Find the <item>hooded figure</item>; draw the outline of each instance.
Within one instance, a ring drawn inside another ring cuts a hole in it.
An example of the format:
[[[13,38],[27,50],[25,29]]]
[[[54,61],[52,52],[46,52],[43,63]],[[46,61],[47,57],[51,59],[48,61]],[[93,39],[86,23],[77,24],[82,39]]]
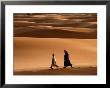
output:
[[[53,67],[58,67],[57,63],[56,65],[56,60],[54,54],[52,54],[52,63],[50,68],[53,69],[52,67],[55,66]]]
[[[66,66],[71,66],[72,68],[72,65],[69,59],[69,55],[67,51],[65,49],[64,52],[65,53],[64,56],[64,68],[68,67]]]

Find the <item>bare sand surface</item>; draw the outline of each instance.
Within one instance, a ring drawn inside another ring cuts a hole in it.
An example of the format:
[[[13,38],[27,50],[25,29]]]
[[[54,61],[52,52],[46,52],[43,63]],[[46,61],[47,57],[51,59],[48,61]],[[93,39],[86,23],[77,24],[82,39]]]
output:
[[[51,71],[47,69],[48,68],[49,68],[51,64],[52,54],[53,53],[54,53],[57,61],[57,64],[61,67],[63,67],[64,59],[64,51],[62,50],[66,49],[68,52],[70,56],[70,60],[73,65],[73,67],[78,66],[82,67],[83,66],[91,67],[96,67],[97,65],[97,44],[96,39],[72,39],[54,38],[39,38],[21,37],[14,37],[14,72],[21,71],[21,73],[26,70],[28,75],[28,70],[30,74],[30,68],[32,71],[32,69],[36,71],[37,72],[37,68],[38,69],[45,67],[48,67],[45,69],[43,71],[47,70],[45,71],[48,72],[48,70],[51,74]],[[85,73],[86,74],[87,74],[84,68],[83,67],[82,70],[84,69]],[[37,74],[42,73],[42,71],[40,72],[36,73]],[[73,72],[75,71],[73,68]],[[61,69],[60,69],[60,70],[64,71]],[[70,71],[72,71],[71,68]],[[20,70],[23,69],[22,71]],[[88,69],[87,71],[89,71]],[[33,74],[35,74],[34,72]],[[70,73],[71,75],[71,72]]]
[[[31,70],[29,70],[25,71],[27,70],[21,71],[16,71],[15,70],[14,75],[97,75],[97,67],[75,67],[73,68],[65,68],[51,69],[48,68],[44,69],[36,70],[38,69]]]

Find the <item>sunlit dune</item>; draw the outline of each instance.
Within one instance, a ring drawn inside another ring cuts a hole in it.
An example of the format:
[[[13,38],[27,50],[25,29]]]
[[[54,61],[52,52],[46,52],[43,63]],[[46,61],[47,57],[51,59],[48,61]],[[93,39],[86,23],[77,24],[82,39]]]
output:
[[[35,22],[23,21],[14,21],[15,24],[20,23],[35,23]]]
[[[36,23],[34,22],[22,21],[14,21],[14,26],[17,27],[28,27],[26,26],[31,25],[36,26]]]
[[[86,33],[91,32],[92,32],[96,30],[97,29],[91,28],[81,28],[75,27],[77,28],[71,27],[60,27],[48,26],[44,26],[41,25],[37,26],[28,26],[28,27],[36,29],[36,30],[40,28],[41,29],[49,29],[54,30],[52,29],[61,30],[73,31],[74,33],[74,31],[77,32],[88,32]]]
[[[52,28],[52,26],[43,27],[45,26],[41,27],[36,26],[32,27],[33,26],[29,27],[31,26],[27,27],[21,27],[15,28],[14,32],[14,36],[19,37],[17,36],[22,37],[27,37],[42,38],[69,38],[84,39],[96,39],[97,37],[97,33],[96,29],[93,29],[91,28],[92,29],[88,28],[90,29],[82,28],[66,28],[68,29],[61,27],[63,28],[59,27],[61,28],[58,27]],[[38,28],[40,29],[37,29]]]
[[[57,64],[60,66],[63,66],[63,59],[64,54],[63,50],[66,49],[67,49],[70,55],[70,59],[74,67],[75,66],[96,66],[97,64],[96,58],[97,56],[96,49],[97,51],[96,44],[96,39],[69,39],[51,38],[37,38],[19,37],[14,37],[14,70],[21,69],[36,69],[42,67],[50,67],[52,55],[52,53],[56,53],[55,54],[57,60]]]
[[[44,18],[47,16],[43,15],[32,15],[29,17],[36,18],[40,18],[38,17]]]

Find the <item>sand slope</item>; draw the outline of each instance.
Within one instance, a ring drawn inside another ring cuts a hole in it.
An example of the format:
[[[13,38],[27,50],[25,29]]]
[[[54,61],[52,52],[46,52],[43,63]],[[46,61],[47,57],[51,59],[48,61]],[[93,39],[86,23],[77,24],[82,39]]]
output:
[[[51,63],[52,53],[54,53],[57,61],[57,63],[59,66],[63,66],[63,58],[64,54],[63,50],[65,49],[69,52],[70,56],[71,63],[75,66],[79,65],[80,66],[96,66],[97,62],[96,43],[96,39],[70,39],[52,38],[37,38],[19,37],[14,37],[14,71],[16,71],[20,69],[36,69],[42,67],[49,67]]]

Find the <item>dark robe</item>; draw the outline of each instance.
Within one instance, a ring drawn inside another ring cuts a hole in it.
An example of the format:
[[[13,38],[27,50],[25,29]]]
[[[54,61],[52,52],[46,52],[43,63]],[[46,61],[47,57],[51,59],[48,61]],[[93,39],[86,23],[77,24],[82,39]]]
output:
[[[72,65],[69,59],[69,55],[67,51],[66,50],[64,57],[64,66],[72,66]]]

